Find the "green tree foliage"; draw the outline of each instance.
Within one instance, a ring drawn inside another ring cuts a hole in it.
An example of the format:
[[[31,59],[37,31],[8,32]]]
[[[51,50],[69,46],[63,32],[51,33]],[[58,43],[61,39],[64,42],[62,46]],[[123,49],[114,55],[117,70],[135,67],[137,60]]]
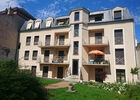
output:
[[[139,69],[138,67],[134,67],[136,68],[131,68],[132,80],[133,84],[134,82],[134,75],[138,75]]]
[[[39,82],[37,78],[33,75],[27,71],[22,71],[18,70],[18,67],[16,62],[14,61],[7,61],[5,62],[0,62],[0,100],[47,100],[47,92],[42,86]]]

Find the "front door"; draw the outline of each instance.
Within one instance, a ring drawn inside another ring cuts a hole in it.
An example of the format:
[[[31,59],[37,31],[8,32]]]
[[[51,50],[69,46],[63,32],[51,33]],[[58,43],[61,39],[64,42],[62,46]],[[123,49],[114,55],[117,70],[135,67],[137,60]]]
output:
[[[63,78],[63,67],[58,67],[57,76],[57,78]]]
[[[48,77],[48,66],[44,66],[43,69],[43,77]]]
[[[98,82],[103,82],[103,79],[101,77],[100,72],[103,72],[103,69],[101,68],[96,68],[95,71],[95,81]]]

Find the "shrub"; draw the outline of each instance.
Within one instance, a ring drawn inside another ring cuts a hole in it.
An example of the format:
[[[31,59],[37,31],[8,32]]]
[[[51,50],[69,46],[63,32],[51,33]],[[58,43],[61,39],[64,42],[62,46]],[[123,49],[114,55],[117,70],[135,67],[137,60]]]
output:
[[[1,62],[0,65],[0,99],[3,100],[46,100],[48,95],[47,96],[47,92],[38,81],[38,79],[30,73],[27,71],[22,71],[18,70],[17,65],[17,63],[13,61],[9,61],[5,62]]]

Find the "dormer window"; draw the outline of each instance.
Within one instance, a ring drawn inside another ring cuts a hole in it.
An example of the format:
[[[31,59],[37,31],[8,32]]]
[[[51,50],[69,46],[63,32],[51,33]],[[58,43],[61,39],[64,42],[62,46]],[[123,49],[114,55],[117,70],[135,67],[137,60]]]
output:
[[[95,15],[95,22],[100,21],[102,21],[103,17],[103,14],[97,14],[99,15]]]
[[[114,11],[114,20],[117,21],[122,19],[122,17],[121,10],[117,11]]]
[[[75,12],[75,21],[79,21],[79,12]]]
[[[103,14],[97,14],[93,15],[90,15],[89,18],[90,22],[96,22],[104,20],[103,19]]]
[[[41,19],[37,19],[35,22],[35,29],[38,29],[40,27],[42,20]]]
[[[52,21],[53,23],[53,19],[54,18],[50,17],[46,19],[46,27],[51,27]]]
[[[33,22],[31,19],[30,21],[28,21],[26,29],[28,30],[32,28]]]

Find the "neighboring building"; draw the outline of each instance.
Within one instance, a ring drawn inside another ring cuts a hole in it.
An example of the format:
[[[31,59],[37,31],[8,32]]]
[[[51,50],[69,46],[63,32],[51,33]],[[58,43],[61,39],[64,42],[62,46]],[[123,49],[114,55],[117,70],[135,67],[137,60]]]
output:
[[[18,41],[19,33],[20,29],[24,23],[24,22],[29,20],[31,19],[35,20],[36,19],[32,16],[22,8],[9,8],[4,11],[1,11],[0,14],[0,61],[7,60],[12,60],[10,59],[14,60],[17,59],[17,55]]]
[[[140,43],[138,43],[136,49],[137,62],[137,67],[139,67],[140,68]],[[139,70],[138,78],[140,81],[140,69]]]
[[[78,81],[80,80],[87,81],[94,80],[92,81],[107,82],[121,82],[125,81],[130,82],[132,81],[131,68],[136,66],[135,47],[134,21],[129,12],[127,8],[116,7],[115,9],[91,12],[84,8],[80,8],[71,10],[68,16],[64,16],[55,18],[50,17],[44,20],[38,19],[34,21],[32,20],[25,22],[21,29],[20,35],[20,39],[21,47],[19,51],[19,64],[21,69],[31,69],[33,73],[40,77],[55,78],[61,78],[66,79],[71,78]],[[100,76],[104,76],[107,72],[107,77],[103,81]]]

